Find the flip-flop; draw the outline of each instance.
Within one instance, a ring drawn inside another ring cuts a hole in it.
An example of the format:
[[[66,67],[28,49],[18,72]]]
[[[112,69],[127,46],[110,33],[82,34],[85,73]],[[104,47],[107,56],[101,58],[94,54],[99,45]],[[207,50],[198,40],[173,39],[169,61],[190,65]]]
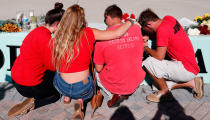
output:
[[[78,101],[77,100],[74,104],[74,109],[75,111],[73,115],[73,119],[78,120],[79,119],[80,120],[84,120],[84,113],[82,111],[82,104]]]

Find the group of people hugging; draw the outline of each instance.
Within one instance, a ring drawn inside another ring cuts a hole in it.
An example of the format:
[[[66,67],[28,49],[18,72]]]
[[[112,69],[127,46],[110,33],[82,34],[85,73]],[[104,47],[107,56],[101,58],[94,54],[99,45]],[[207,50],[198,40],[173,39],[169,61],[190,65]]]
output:
[[[116,4],[106,7],[104,14],[104,21],[107,26],[106,31],[88,27],[85,18],[85,11],[80,5],[75,4],[64,10],[62,3],[57,2],[52,10],[48,11],[45,18],[45,24],[32,30],[25,38],[20,48],[20,53],[13,66],[11,72],[11,76],[14,82],[14,86],[20,94],[27,98],[22,102],[9,109],[8,116],[16,116],[21,114],[25,114],[30,111],[45,105],[53,103],[60,99],[62,94],[64,97],[64,103],[69,103],[72,99],[76,99],[74,106],[75,111],[73,115],[73,119],[84,119],[84,104],[91,100],[94,94],[94,84],[92,74],[95,74],[95,78],[98,86],[110,99],[107,103],[108,107],[114,107],[119,106],[122,101],[128,99],[145,79],[145,74],[148,74],[154,81],[153,83],[159,90],[146,96],[146,100],[154,102],[161,102],[163,96],[167,98],[171,96],[171,90],[176,88],[187,87],[192,88],[194,97],[199,99],[204,95],[203,86],[203,77],[195,77],[199,73],[199,69],[191,42],[184,30],[177,20],[171,16],[167,16],[160,18],[149,8],[140,13],[138,22],[131,19],[122,23],[122,11]],[[154,50],[147,45],[151,35],[155,35],[156,48]],[[95,71],[91,71],[89,68],[93,61]],[[143,53],[149,56],[143,62]],[[170,59],[165,59],[166,54]],[[143,31],[147,34],[142,35]]]

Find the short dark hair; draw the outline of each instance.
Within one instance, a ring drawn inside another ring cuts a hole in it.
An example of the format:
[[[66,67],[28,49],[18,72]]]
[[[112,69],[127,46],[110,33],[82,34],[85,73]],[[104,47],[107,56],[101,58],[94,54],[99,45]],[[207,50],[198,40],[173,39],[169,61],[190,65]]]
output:
[[[108,6],[105,10],[104,17],[108,16],[107,15],[111,17],[112,18],[118,17],[118,18],[122,19],[122,11],[116,4],[112,4],[114,5]]]
[[[51,25],[55,22],[58,21],[59,23],[61,19],[65,11],[65,10],[61,8],[63,8],[63,4],[58,2],[56,2],[54,6],[54,9],[48,11],[45,17],[45,23]]]
[[[139,17],[138,21],[142,27],[146,26],[147,24],[147,22],[152,21],[158,21],[156,20],[160,19],[157,14],[156,14],[149,8],[148,8],[142,12],[141,13]]]

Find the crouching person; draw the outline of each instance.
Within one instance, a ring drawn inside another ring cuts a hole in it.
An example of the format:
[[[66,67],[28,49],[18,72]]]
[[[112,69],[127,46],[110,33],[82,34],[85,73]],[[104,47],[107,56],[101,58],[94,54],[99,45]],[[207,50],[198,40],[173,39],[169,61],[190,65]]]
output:
[[[160,89],[160,91],[156,93],[153,93],[147,96],[146,99],[153,102],[160,102],[160,98],[165,96],[170,95],[170,90],[172,89],[186,87],[192,88],[195,94],[194,95],[195,98],[199,99],[204,95],[203,87],[204,83],[202,77],[195,77],[199,72],[199,68],[195,58],[195,54],[191,42],[189,38],[182,27],[174,17],[170,16],[166,16],[161,20],[154,12],[149,9],[147,9],[141,13],[139,19],[140,24],[142,25],[143,29],[149,32],[156,32],[156,36],[157,38],[156,42],[157,48],[153,50],[153,49],[149,48],[148,45],[147,40],[144,40],[144,51],[150,55],[150,57],[146,59],[143,63],[146,69],[146,70]],[[170,61],[164,60],[166,53],[168,54],[171,59]],[[171,82],[167,84],[166,80]]]
[[[45,21],[45,25],[40,27],[36,28],[29,33],[24,40],[20,48],[20,54],[15,61],[11,71],[11,76],[15,83],[15,87],[20,94],[27,98],[21,103],[16,105],[8,111],[8,116],[15,116],[29,112],[29,111],[37,108],[57,101],[60,97],[60,95],[54,87],[53,83],[53,79],[54,73],[50,71],[56,71],[52,64],[51,52],[51,48],[49,47],[49,43],[51,38],[51,34],[55,32],[64,12],[62,3],[56,3],[55,8],[51,10],[46,14]]]
[[[114,107],[119,106],[122,101],[128,99],[128,96],[132,94],[136,90],[140,84],[144,80],[145,74],[144,70],[142,69],[143,47],[143,41],[140,26],[134,24],[121,38],[110,40],[111,41],[96,42],[94,54],[94,58],[95,68],[98,73],[96,73],[97,83],[98,81],[98,86],[102,88],[104,92],[108,94],[111,99],[107,102],[108,107]],[[106,9],[104,14],[105,20],[104,20],[108,27],[107,31],[108,30],[114,30],[118,28],[123,25],[122,22],[122,11],[119,7],[115,5],[111,5]]]

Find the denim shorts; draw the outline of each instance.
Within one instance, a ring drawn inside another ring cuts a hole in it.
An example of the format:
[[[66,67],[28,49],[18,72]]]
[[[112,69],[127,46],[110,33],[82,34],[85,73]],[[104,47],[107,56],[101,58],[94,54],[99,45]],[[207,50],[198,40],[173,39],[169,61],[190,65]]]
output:
[[[55,87],[62,95],[67,96],[73,99],[83,99],[85,101],[89,101],[87,100],[91,99],[94,94],[94,85],[93,80],[91,75],[88,76],[88,81],[84,83],[83,81],[71,84],[68,83],[63,80],[60,74],[61,73],[59,73],[55,75],[54,78],[53,82]]]

